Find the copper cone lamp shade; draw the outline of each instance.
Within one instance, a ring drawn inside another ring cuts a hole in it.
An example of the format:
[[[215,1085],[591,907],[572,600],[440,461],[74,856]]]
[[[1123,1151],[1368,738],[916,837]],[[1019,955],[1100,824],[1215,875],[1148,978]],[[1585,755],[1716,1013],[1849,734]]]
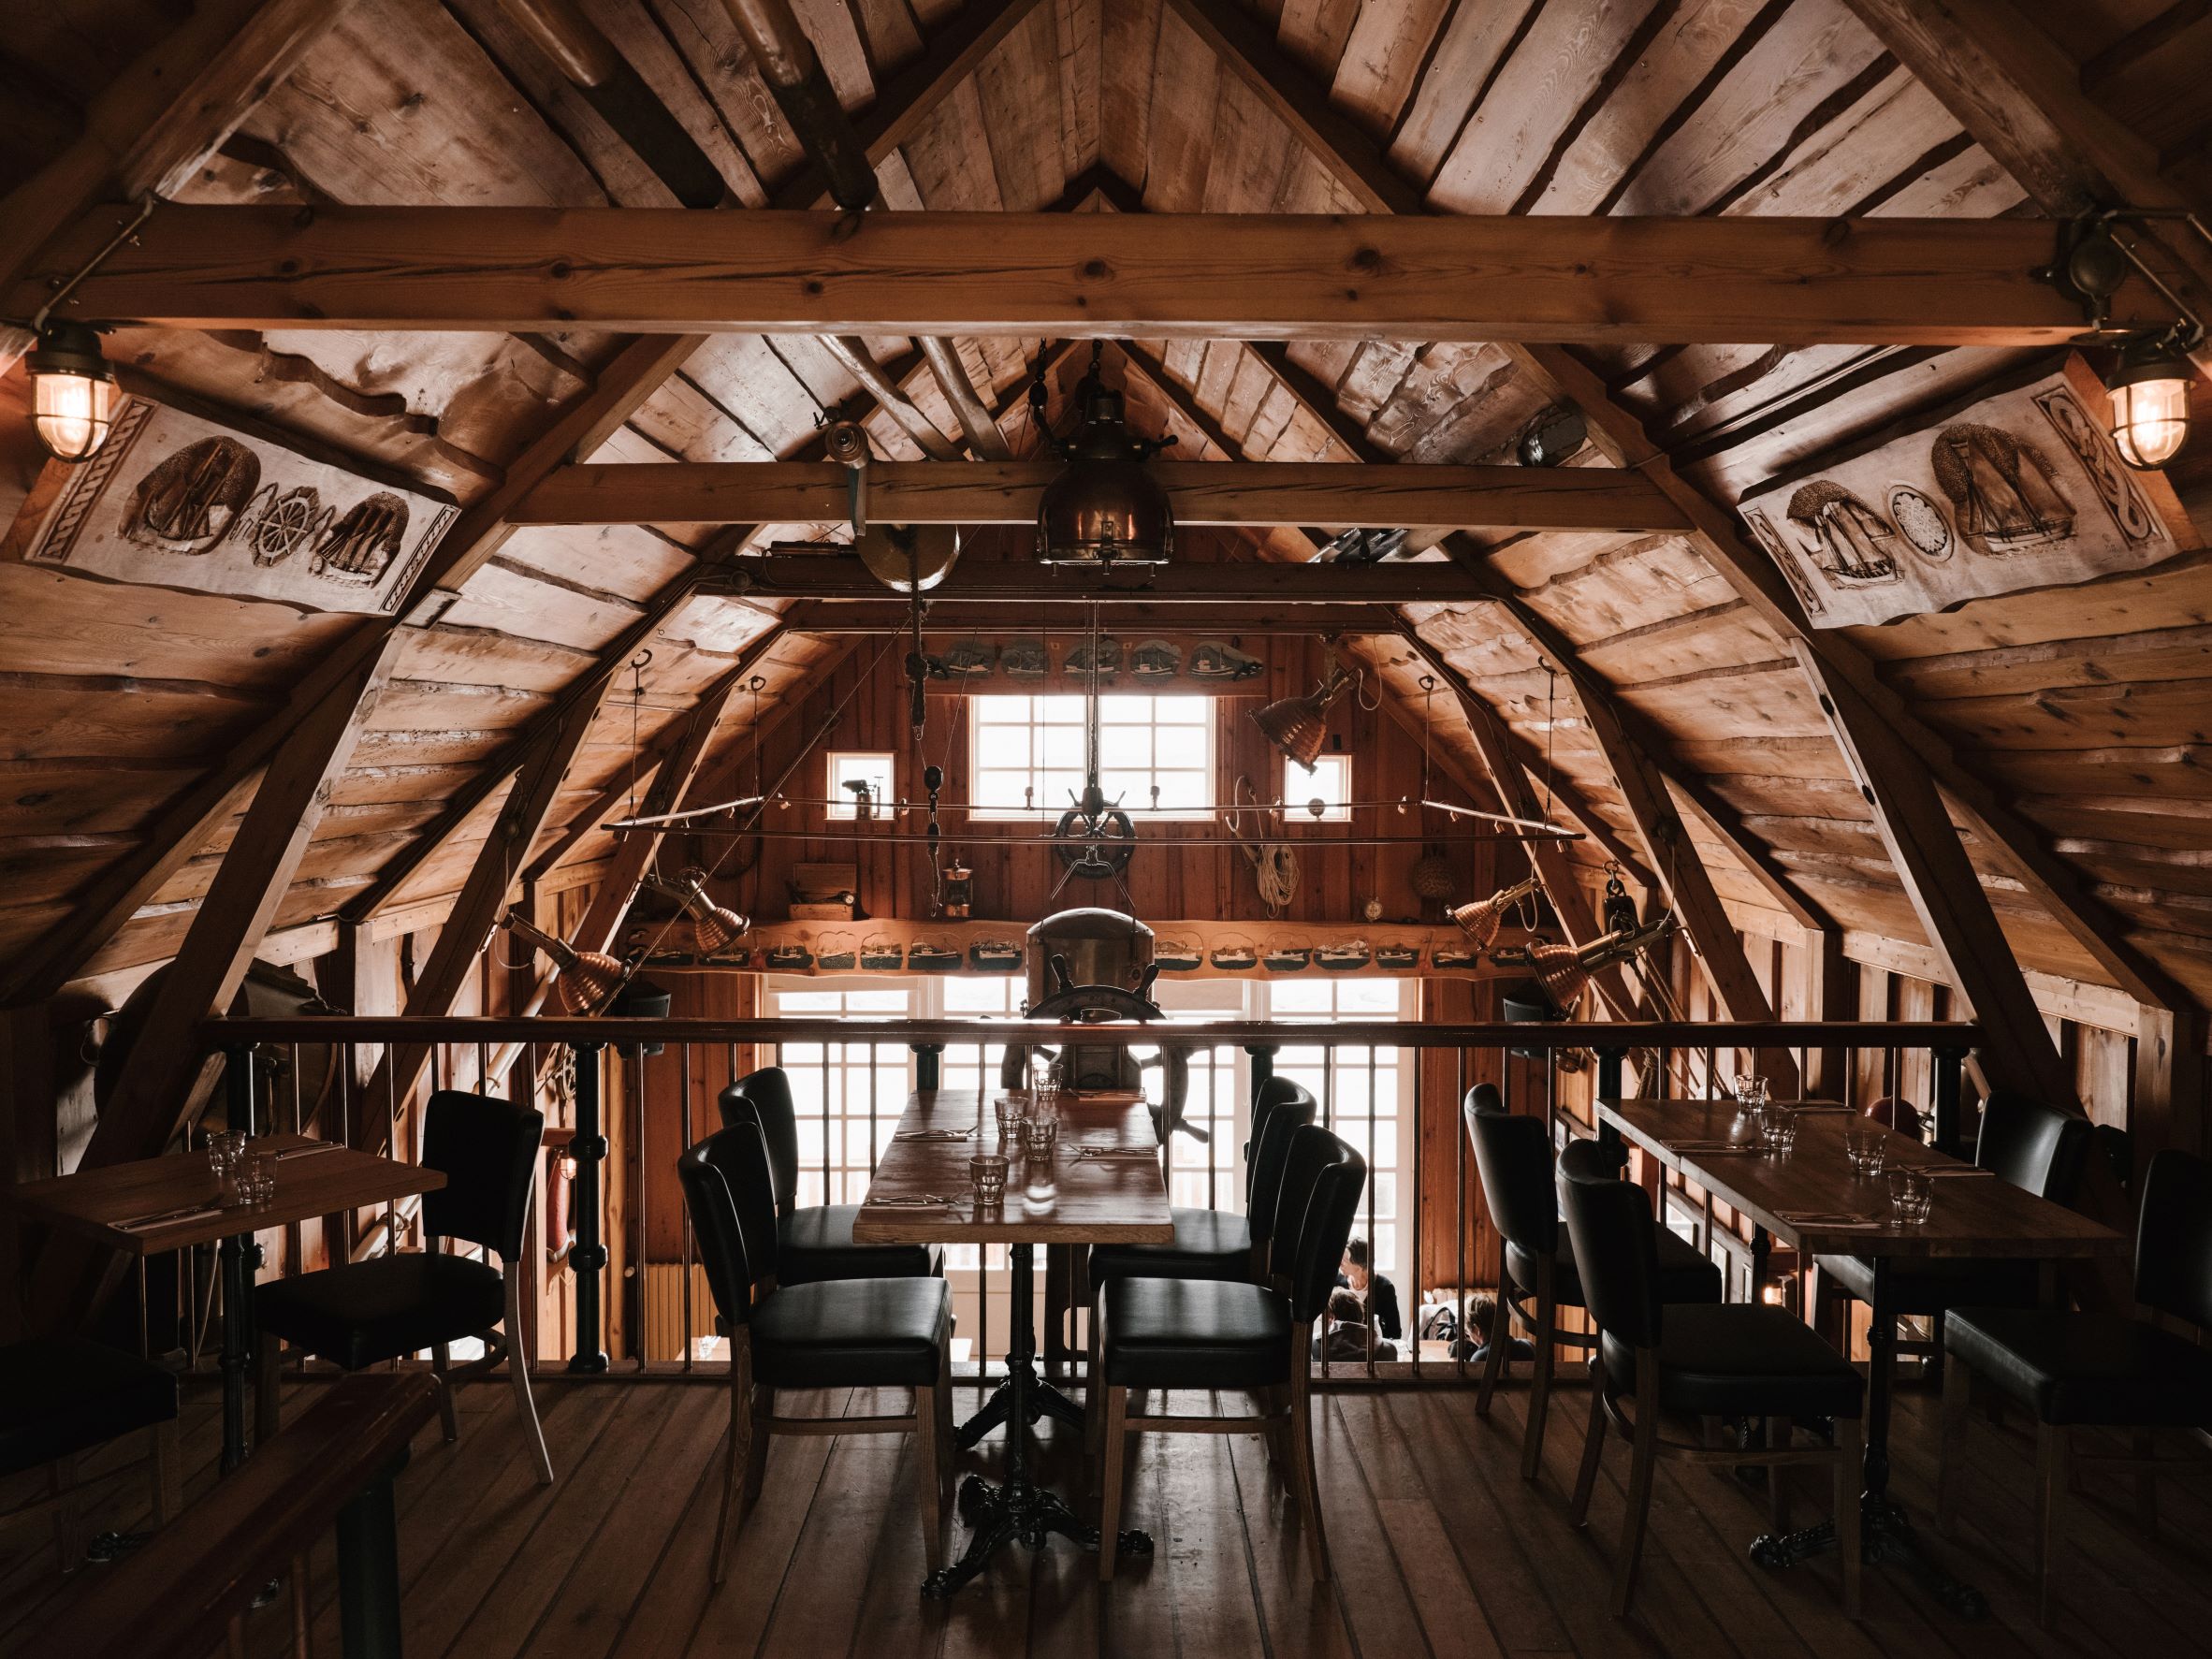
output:
[[[713,954],[749,930],[750,920],[714,903],[704,891],[705,872],[688,867],[676,882],[649,877],[647,883],[664,895],[676,899],[691,919],[692,949],[699,954]]]
[[[499,924],[545,953],[556,964],[555,997],[564,1013],[574,1016],[594,1015],[604,1010],[622,986],[626,971],[622,962],[600,953],[579,951],[510,911],[502,915]]]
[[[1270,741],[1284,756],[1310,772],[1322,752],[1327,737],[1326,714],[1351,680],[1340,666],[1332,664],[1328,676],[1313,693],[1278,700],[1256,711],[1251,717]]]
[[[1455,908],[1448,914],[1480,951],[1487,951],[1494,943],[1506,915],[1511,908],[1535,892],[1539,884],[1534,877],[1494,893],[1486,898]]]

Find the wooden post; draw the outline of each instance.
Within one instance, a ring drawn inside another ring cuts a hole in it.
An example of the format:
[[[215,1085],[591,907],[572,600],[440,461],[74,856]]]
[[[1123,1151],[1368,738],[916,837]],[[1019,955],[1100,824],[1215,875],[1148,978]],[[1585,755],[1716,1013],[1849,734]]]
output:
[[[2212,1065],[2206,1057],[2206,1017],[2200,1011],[2182,1012],[2146,1005],[2140,1009],[2136,1040],[2133,1109],[2130,1122],[2138,1178],[2153,1153],[2170,1147],[2202,1156],[2207,1143],[2205,1113],[2212,1109]]]

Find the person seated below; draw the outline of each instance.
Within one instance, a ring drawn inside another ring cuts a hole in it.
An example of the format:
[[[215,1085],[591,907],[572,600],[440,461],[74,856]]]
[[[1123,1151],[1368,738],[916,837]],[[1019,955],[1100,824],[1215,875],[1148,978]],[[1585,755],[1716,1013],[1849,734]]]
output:
[[[1394,1345],[1377,1338],[1374,1325],[1367,1320],[1368,1309],[1354,1291],[1344,1286],[1333,1290],[1325,1311],[1324,1331],[1313,1338],[1313,1356],[1332,1361],[1364,1363],[1371,1356],[1379,1362],[1394,1361],[1398,1356]]]
[[[1455,1355],[1476,1364],[1487,1361],[1498,1317],[1498,1305],[1495,1298],[1488,1292],[1477,1291],[1469,1296],[1466,1305],[1466,1323]],[[1505,1358],[1506,1362],[1535,1360],[1535,1349],[1527,1340],[1517,1335],[1509,1337]]]
[[[1364,1305],[1368,1320],[1380,1337],[1393,1343],[1403,1340],[1402,1314],[1396,1287],[1389,1277],[1372,1273],[1370,1246],[1364,1237],[1350,1238],[1340,1264],[1338,1285],[1351,1290]]]

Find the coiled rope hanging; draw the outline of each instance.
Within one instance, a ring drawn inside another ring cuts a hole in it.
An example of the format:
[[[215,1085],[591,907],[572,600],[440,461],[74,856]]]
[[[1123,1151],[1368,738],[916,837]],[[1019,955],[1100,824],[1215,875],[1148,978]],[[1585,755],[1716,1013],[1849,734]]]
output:
[[[1252,867],[1257,889],[1272,918],[1280,916],[1295,896],[1299,877],[1298,860],[1293,847],[1287,841],[1270,841],[1261,835],[1246,835],[1242,824],[1246,794],[1252,795],[1251,807],[1258,808],[1257,794],[1246,777],[1240,775],[1235,782],[1234,806],[1223,820],[1227,830]]]

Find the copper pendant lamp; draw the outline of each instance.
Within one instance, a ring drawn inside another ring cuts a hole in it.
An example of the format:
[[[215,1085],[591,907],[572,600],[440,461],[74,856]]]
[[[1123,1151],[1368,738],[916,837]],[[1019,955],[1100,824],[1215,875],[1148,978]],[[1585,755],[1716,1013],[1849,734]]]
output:
[[[1123,395],[1105,386],[1099,375],[1102,342],[1094,341],[1090,370],[1076,390],[1082,421],[1071,438],[1051,439],[1043,419],[1044,386],[1041,377],[1032,383],[1031,400],[1038,425],[1067,465],[1041,495],[1037,530],[1037,558],[1044,564],[1087,566],[1167,563],[1172,554],[1173,520],[1167,490],[1143,464],[1153,455],[1177,441],[1171,436],[1158,440],[1137,437],[1128,429]]]
[[[1251,717],[1273,745],[1285,756],[1309,772],[1313,771],[1327,740],[1326,715],[1332,705],[1353,683],[1353,676],[1333,661],[1323,679],[1311,693],[1281,699],[1256,710]]]
[[[1513,907],[1535,893],[1539,885],[1534,877],[1497,891],[1486,898],[1457,907],[1449,912],[1451,918],[1476,945],[1477,952],[1488,951],[1496,939],[1506,916]]]
[[[497,925],[510,930],[551,959],[557,969],[553,992],[563,1012],[571,1016],[590,1016],[603,1012],[623,986],[626,971],[623,962],[601,953],[577,951],[566,941],[540,928],[511,910],[502,916]]]

